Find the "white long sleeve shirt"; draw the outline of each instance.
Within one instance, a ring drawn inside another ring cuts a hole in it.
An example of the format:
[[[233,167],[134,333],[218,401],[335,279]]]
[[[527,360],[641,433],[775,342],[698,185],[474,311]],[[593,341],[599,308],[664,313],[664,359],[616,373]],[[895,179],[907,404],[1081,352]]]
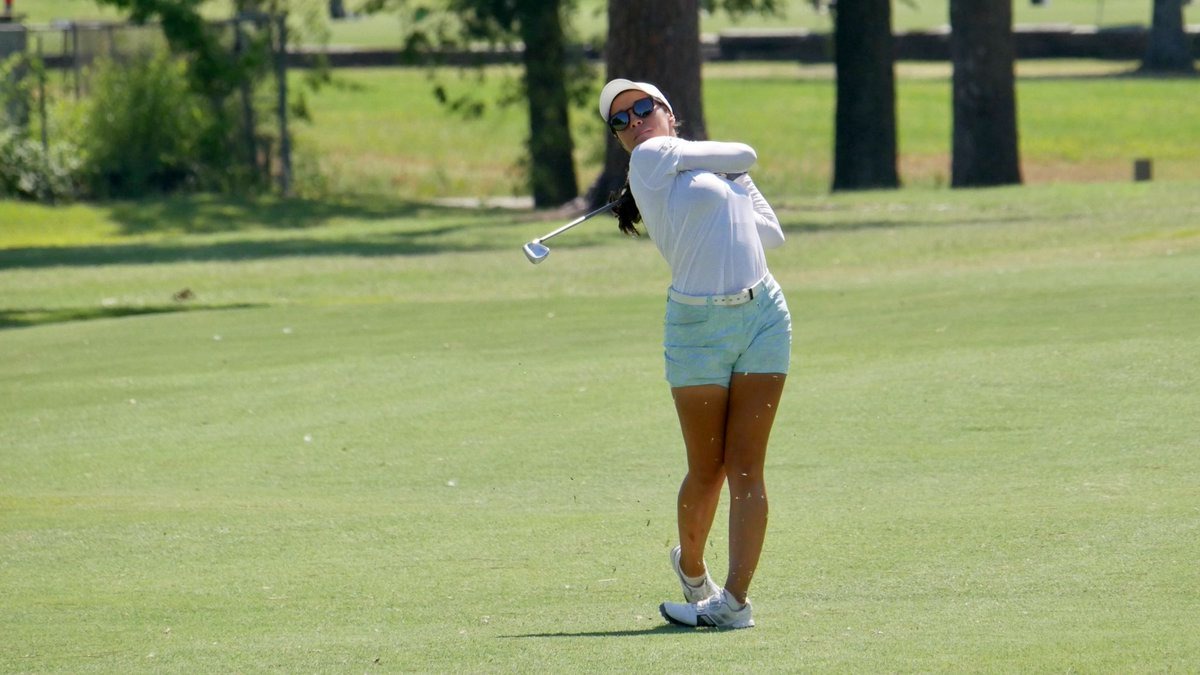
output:
[[[746,144],[708,141],[691,141],[665,136],[648,139],[633,149],[630,162],[630,185],[648,233],[671,268],[673,289],[689,295],[712,295],[736,293],[756,283],[768,273],[764,249],[783,245],[784,236],[775,213],[746,173],[757,160],[755,151]],[[744,174],[733,180],[717,174]]]

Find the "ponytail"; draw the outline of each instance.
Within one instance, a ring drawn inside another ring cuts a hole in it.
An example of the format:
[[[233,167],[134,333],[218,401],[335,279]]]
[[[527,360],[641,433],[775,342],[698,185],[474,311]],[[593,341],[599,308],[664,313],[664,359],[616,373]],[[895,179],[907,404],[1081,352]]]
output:
[[[642,219],[639,208],[635,200],[629,185],[628,178],[619,192],[610,194],[609,202],[616,202],[612,212],[617,216],[619,230],[625,235],[633,237],[640,237],[640,233],[634,223],[640,223]]]

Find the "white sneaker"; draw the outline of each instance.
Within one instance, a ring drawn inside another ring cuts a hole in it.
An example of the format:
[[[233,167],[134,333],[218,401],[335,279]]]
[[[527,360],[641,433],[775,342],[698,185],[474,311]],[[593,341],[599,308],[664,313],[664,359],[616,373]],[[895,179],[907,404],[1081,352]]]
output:
[[[706,567],[703,584],[693,587],[687,580],[680,566],[681,546],[675,546],[670,553],[670,559],[672,566],[680,581],[685,601],[689,603],[695,603],[719,593],[721,590],[709,576]]]
[[[739,603],[725,590],[721,590],[719,593],[696,603],[664,603],[660,605],[660,612],[667,621],[682,626],[697,627],[704,626],[733,629],[750,628],[754,626],[751,604],[748,600],[740,609],[733,609]]]

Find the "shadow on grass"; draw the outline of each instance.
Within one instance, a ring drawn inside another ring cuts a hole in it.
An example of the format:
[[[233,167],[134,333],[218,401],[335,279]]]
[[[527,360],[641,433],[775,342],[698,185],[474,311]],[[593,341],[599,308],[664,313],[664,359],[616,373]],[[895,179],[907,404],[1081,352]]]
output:
[[[185,262],[223,262],[291,257],[330,256],[381,257],[498,250],[510,247],[515,251],[525,240],[502,232],[508,227],[540,220],[564,220],[572,214],[562,212],[445,206],[372,196],[359,199],[318,200],[265,198],[240,200],[208,195],[192,195],[106,205],[110,219],[118,223],[122,236],[141,237],[138,241],[0,249],[0,269],[155,264]],[[858,221],[840,215],[831,222],[804,216],[800,223],[792,220],[795,214],[785,213],[783,229],[790,234],[1012,222],[1015,215],[960,214],[957,218],[887,218]],[[595,244],[587,239],[573,238],[569,245],[574,248]]]
[[[807,234],[891,230],[900,230],[919,227],[923,228],[986,225],[1000,225],[1034,221],[1033,217],[1008,214],[991,217],[976,215],[964,216],[948,219],[912,219],[840,221],[834,222],[810,220],[798,221],[785,219],[781,226],[786,234]]]
[[[430,205],[379,198],[320,200],[307,199],[247,198],[242,199],[202,194],[171,196],[150,200],[115,202],[106,207],[110,217],[121,225],[121,235],[132,236],[156,233],[201,234],[229,233],[256,229],[306,229],[323,225],[334,219],[365,221],[412,218],[424,213],[452,210]]]
[[[1061,81],[1116,80],[1146,80],[1153,81],[1160,80],[1171,81],[1192,82],[1200,77],[1200,70],[1191,73],[1181,72],[1163,72],[1145,71],[1136,66],[1130,68],[1108,72],[1088,73],[1027,73],[1020,76],[1020,80]]]
[[[698,629],[690,627],[684,627],[667,624],[662,624],[651,628],[640,630],[588,631],[578,632],[563,632],[502,635],[497,637],[504,639],[555,638],[570,638],[593,637],[605,638],[612,637],[650,637],[662,635],[677,635],[683,633],[695,633],[700,634],[709,632],[713,629]]]
[[[110,217],[120,224],[122,236],[166,235],[160,240],[85,245],[28,247],[0,250],[0,269],[167,263],[190,261],[228,261],[305,256],[391,256],[486,250],[507,246],[518,248],[521,242],[504,237],[491,237],[481,233],[485,229],[519,224],[540,218],[537,213],[496,208],[470,209],[375,198],[352,201],[277,200],[241,201],[209,196],[170,197],[155,201],[120,203],[108,206]],[[205,239],[205,235],[230,235],[219,240]],[[279,230],[295,231],[294,235],[280,235]],[[325,227],[320,233],[302,231]],[[348,231],[338,235],[343,223]]]
[[[306,235],[213,242],[167,240],[162,242],[35,247],[0,250],[0,269],[156,264],[187,262],[230,262],[276,258],[334,256],[375,257],[407,256],[459,252],[490,251],[511,248],[515,253],[524,242],[523,238],[503,236],[491,237],[479,234],[480,229],[520,224],[536,217],[502,213],[490,223],[479,222],[486,214],[473,214],[463,222],[422,228],[324,238]],[[991,219],[976,219],[941,222],[929,220],[898,221],[818,222],[784,222],[784,233],[792,235],[929,227],[983,223],[1014,222],[1012,217]],[[575,239],[564,247],[583,248],[598,244],[594,241]]]
[[[196,311],[240,309],[248,309],[263,306],[246,303],[223,305],[169,305],[134,307],[123,306],[117,307],[62,308],[50,309],[38,308],[28,309],[0,310],[0,330],[31,327],[49,324],[135,316]]]
[[[467,225],[424,232],[399,233],[389,236],[364,239],[324,240],[305,238],[236,241],[205,244],[188,244],[182,243],[40,247],[0,251],[0,268],[33,268],[63,266],[87,266],[187,262],[235,261],[287,257],[343,255],[364,257],[406,255],[455,251],[486,250],[494,247],[481,244],[441,243],[421,243],[419,239],[449,232]]]

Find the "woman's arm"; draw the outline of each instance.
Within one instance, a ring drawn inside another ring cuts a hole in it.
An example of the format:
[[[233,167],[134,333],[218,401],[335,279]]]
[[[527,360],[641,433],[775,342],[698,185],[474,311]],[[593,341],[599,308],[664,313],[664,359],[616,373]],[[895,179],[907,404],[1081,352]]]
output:
[[[747,173],[736,177],[735,182],[744,187],[751,198],[755,214],[756,227],[763,247],[769,249],[781,246],[785,240],[784,234],[777,217],[772,208],[762,195]]]
[[[640,180],[647,188],[656,189],[663,185],[679,172],[697,170],[719,173],[740,173],[749,170],[756,161],[756,152],[747,144],[706,141],[688,141],[674,137],[663,136],[648,139],[632,150],[630,168],[631,180]]]
[[[702,141],[690,141],[680,145],[677,171],[702,170],[717,173],[733,173],[746,172],[756,163],[757,157],[755,150],[747,144],[732,142]]]

